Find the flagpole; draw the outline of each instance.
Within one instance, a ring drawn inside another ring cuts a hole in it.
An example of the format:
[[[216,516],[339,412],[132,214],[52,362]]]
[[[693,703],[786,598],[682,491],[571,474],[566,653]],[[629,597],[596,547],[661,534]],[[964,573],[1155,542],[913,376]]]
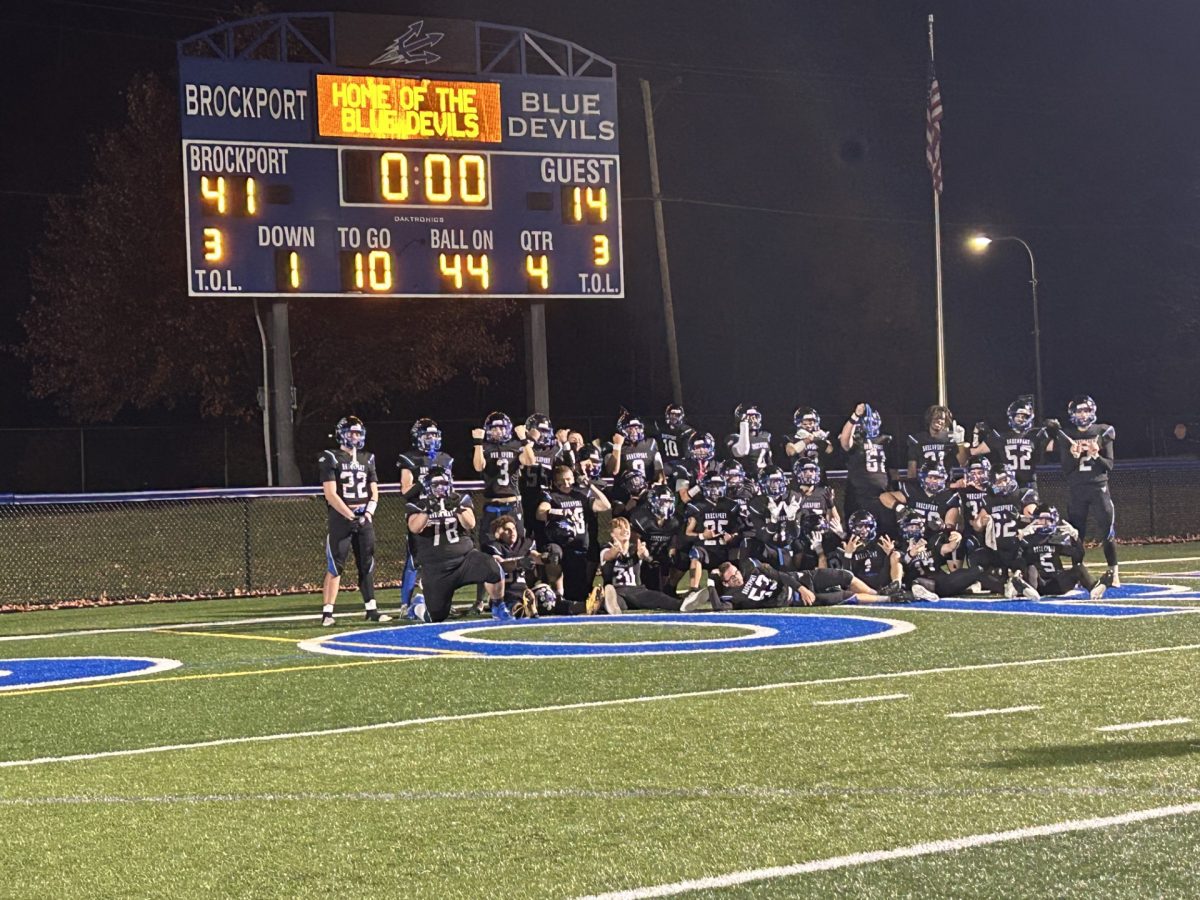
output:
[[[937,374],[937,385],[938,405],[948,406],[945,366],[942,260],[940,214],[940,192],[936,183],[933,188],[933,201],[935,228],[936,306]],[[934,59],[934,15],[928,14],[928,33],[930,60],[932,66]]]

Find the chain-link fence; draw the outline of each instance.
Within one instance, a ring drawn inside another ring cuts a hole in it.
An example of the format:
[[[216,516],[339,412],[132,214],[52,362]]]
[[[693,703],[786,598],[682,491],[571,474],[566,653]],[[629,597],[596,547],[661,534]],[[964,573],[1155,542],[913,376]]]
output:
[[[65,601],[131,598],[223,596],[318,590],[324,573],[325,504],[318,488],[207,491],[122,495],[25,495],[0,501],[0,605],[35,606]],[[1120,539],[1180,539],[1200,533],[1200,461],[1120,461],[1110,481]],[[376,531],[377,585],[397,584],[401,578],[406,547],[405,523],[395,485],[384,485]],[[1066,512],[1067,498],[1063,474],[1055,467],[1039,470],[1041,498]],[[344,585],[353,588],[353,565],[347,567]],[[841,491],[841,473],[832,473],[832,483]]]

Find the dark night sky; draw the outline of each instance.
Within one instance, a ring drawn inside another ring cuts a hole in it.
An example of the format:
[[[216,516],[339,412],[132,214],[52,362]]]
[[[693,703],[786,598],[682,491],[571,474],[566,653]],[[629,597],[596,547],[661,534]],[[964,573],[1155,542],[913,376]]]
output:
[[[725,414],[740,400],[758,401],[779,431],[795,404],[809,401],[833,418],[864,397],[891,415],[917,413],[935,398],[933,225],[929,181],[923,158],[927,13],[937,16],[938,70],[945,106],[944,262],[950,399],[963,420],[999,415],[1014,394],[1033,390],[1028,261],[1019,245],[1001,243],[980,259],[961,250],[966,233],[980,225],[1026,238],[1038,256],[1046,396],[1053,412],[1080,390],[1096,395],[1106,419],[1141,423],[1145,412],[1197,415],[1197,245],[1200,241],[1195,85],[1200,83],[1200,10],[1191,2],[963,2],[748,0],[737,2],[416,1],[406,4],[342,2],[337,9],[436,15],[522,25],[577,42],[617,62],[620,80],[627,298],[550,306],[552,398],[557,413],[608,414],[621,402],[656,412],[669,396],[638,79],[645,76],[664,94],[656,117],[686,401],[696,411]],[[78,191],[89,159],[86,136],[121,121],[121,89],[134,71],[156,70],[173,79],[174,40],[233,17],[225,0],[205,4],[152,0],[8,3],[0,16],[7,32],[0,181],[5,249],[0,275],[2,344],[19,338],[14,320],[28,296],[27,258],[40,233],[47,193]],[[24,367],[0,352],[0,426],[52,422],[53,409],[26,399]],[[519,358],[506,382],[484,394],[430,398],[442,415],[474,414],[499,403],[519,410],[523,384]],[[333,3],[271,3],[272,11],[328,10]]]

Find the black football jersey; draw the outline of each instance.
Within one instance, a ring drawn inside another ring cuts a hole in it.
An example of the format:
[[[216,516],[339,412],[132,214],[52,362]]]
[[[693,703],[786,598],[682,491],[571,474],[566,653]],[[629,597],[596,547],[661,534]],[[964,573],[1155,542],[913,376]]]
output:
[[[907,442],[908,462],[916,462],[918,469],[925,464],[932,463],[940,466],[948,471],[958,465],[957,453],[958,445],[947,437],[937,437],[927,432],[922,432],[915,435],[909,435]]]
[[[765,545],[776,547],[786,547],[799,536],[799,526],[798,521],[801,508],[797,495],[790,494],[781,499],[775,499],[764,494],[754,497],[748,504],[747,513],[756,538]]]
[[[763,430],[756,433],[751,433],[749,437],[749,451],[744,455],[738,455],[734,449],[740,438],[740,434],[731,434],[726,439],[728,458],[742,463],[748,477],[754,479],[758,477],[763,468],[772,465],[771,434],[767,431]]]
[[[719,472],[720,468],[719,463],[712,461],[702,461],[692,458],[688,458],[675,465],[672,470],[671,479],[677,494],[685,488],[690,491],[698,487],[701,477],[710,472]]]
[[[618,478],[625,473],[631,471],[637,471],[644,475],[648,481],[654,481],[658,474],[663,469],[663,461],[656,441],[652,438],[647,438],[639,442],[633,443],[625,442],[620,449],[620,464],[614,477]],[[610,443],[606,456],[612,454],[612,447]]]
[[[1071,568],[1083,561],[1084,549],[1060,528],[1046,534],[1034,533],[1028,536],[1025,541],[1028,556],[1042,575],[1048,577]]]
[[[536,496],[544,492],[550,487],[553,468],[562,461],[562,449],[555,444],[547,448],[534,446],[532,450],[535,461],[534,465],[525,465],[521,466],[520,489],[522,493]]]
[[[743,528],[743,522],[736,502],[726,497],[713,503],[702,497],[698,497],[685,507],[685,519],[696,519],[694,530],[698,536],[710,526],[717,537],[710,539],[697,538],[698,542],[707,547],[718,547],[726,546],[720,535],[727,534],[738,534]]]
[[[887,489],[889,478],[888,473],[889,465],[888,452],[891,441],[890,435],[881,435],[873,440],[855,441],[847,455],[847,477],[858,496],[877,496]]]
[[[690,426],[685,424],[681,429],[675,430],[664,426],[655,437],[664,461],[668,466],[673,463],[679,462],[687,458],[687,453],[696,430]]]
[[[668,562],[672,548],[678,550],[682,545],[683,525],[678,518],[672,517],[659,521],[644,501],[630,515],[632,530],[646,545],[653,559],[658,562]]]
[[[370,498],[369,485],[378,481],[374,454],[359,450],[353,454],[341,448],[324,451],[318,459],[321,483],[332,481],[337,482],[337,493],[348,506],[354,509],[365,505]]]
[[[589,532],[585,510],[592,504],[589,493],[575,486],[571,491],[566,493],[553,489],[545,492],[543,501],[551,506],[545,525],[545,533],[548,541],[559,544],[565,549],[586,549],[588,545]]]
[[[428,523],[423,531],[409,535],[418,565],[442,562],[464,556],[475,548],[470,535],[462,526],[458,519],[458,512],[472,508],[471,499],[465,495],[452,495],[449,500],[435,499],[424,495],[407,503],[407,515],[423,513],[428,514]]]
[[[843,548],[839,547],[831,563],[837,567],[851,571],[857,577],[872,576],[889,573],[888,556],[876,540],[858,548],[853,554],[847,554]]]
[[[1109,472],[1113,465],[1113,446],[1115,438],[1115,431],[1111,426],[1099,423],[1095,423],[1085,429],[1079,429],[1071,425],[1064,426],[1058,440],[1062,470],[1066,474],[1068,486],[1073,487],[1084,485],[1107,485]],[[1093,459],[1083,455],[1077,458],[1071,454],[1071,441],[1078,442],[1082,441],[1095,442],[1101,451],[1099,457]]]
[[[958,492],[947,488],[935,495],[929,495],[925,490],[919,479],[911,479],[900,482],[899,491],[905,498],[906,505],[910,508],[922,512],[929,521],[935,513],[944,521],[950,509],[961,508],[961,499]]]
[[[722,600],[731,604],[736,609],[775,608],[790,605],[795,589],[801,582],[795,577],[749,559],[741,559],[736,564],[743,577],[743,584],[736,588],[718,585],[717,590]]]
[[[433,467],[439,466],[451,473],[454,459],[441,450],[431,456],[415,448],[414,448],[399,456],[397,463],[398,472],[408,471],[412,473],[414,483],[418,485],[422,484],[424,478]]]
[[[627,553],[615,555],[601,566],[603,583],[621,587],[637,586],[641,584],[641,569],[642,561],[638,554],[638,539],[634,534],[630,540]],[[615,552],[609,547],[609,553]]]
[[[798,516],[807,513],[814,513],[827,520],[835,507],[835,496],[834,489],[828,486],[817,486],[807,493],[797,488],[792,495],[796,500],[798,507]]]
[[[1020,519],[1026,507],[1037,502],[1036,494],[1030,489],[1019,489],[1013,494],[1006,496],[993,493],[988,497],[986,507],[993,524],[994,533],[997,540],[1014,540],[1022,524]]]
[[[482,446],[484,461],[484,469],[482,473],[484,484],[484,494],[485,498],[513,497],[518,495],[518,480],[521,468],[519,459],[522,446],[521,442],[515,440],[502,443],[485,442]]]
[[[911,541],[902,536],[897,543],[897,548],[901,555],[901,562],[907,579],[914,579],[920,577],[931,577],[939,571],[944,561],[944,557],[940,557],[937,544],[932,539],[928,531],[919,549],[917,549],[918,541]]]
[[[536,548],[533,539],[528,537],[520,537],[514,544],[510,545],[502,541],[493,539],[483,544],[483,550],[493,556],[501,563],[525,558]],[[527,586],[527,568],[518,565],[510,571],[504,571],[506,586],[516,586],[521,589]]]
[[[994,467],[1008,467],[1013,471],[1019,484],[1024,487],[1036,481],[1036,464],[1044,453],[1049,437],[1043,427],[1021,433],[1011,429],[1002,431],[993,430],[986,439]]]

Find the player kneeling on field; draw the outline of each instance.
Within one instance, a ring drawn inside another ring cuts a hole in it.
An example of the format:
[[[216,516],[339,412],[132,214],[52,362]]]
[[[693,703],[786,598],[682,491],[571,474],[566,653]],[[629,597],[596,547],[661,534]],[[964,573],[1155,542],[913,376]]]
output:
[[[611,522],[611,542],[601,550],[601,570],[604,583],[602,595],[604,610],[613,615],[629,609],[690,612],[703,607],[712,607],[712,598],[708,589],[694,590],[681,600],[679,597],[645,587],[641,580],[641,566],[653,560],[649,547],[632,531],[629,520],[623,517],[616,517]]]
[[[415,595],[407,617],[420,620],[442,622],[449,616],[454,590],[465,585],[483,583],[495,616],[503,620],[512,616],[503,600],[504,578],[500,566],[494,557],[475,548],[469,533],[475,526],[475,517],[469,496],[455,492],[450,472],[436,465],[425,475],[423,495],[407,503],[408,529],[424,590],[423,602]]]
[[[522,533],[514,516],[504,515],[492,521],[490,528],[490,539],[485,542],[483,550],[495,558],[505,576],[504,602],[513,614],[534,617],[540,615],[540,606],[532,589],[537,583],[539,569],[545,561],[544,557],[535,547],[533,539]],[[498,611],[493,608],[493,616]],[[497,618],[504,618],[502,613]]]
[[[861,603],[890,602],[892,598],[875,594],[868,585],[846,570],[823,569],[801,572],[783,572],[752,559],[744,558],[734,562],[725,562],[712,574],[718,599],[713,608],[724,610],[760,609],[793,606],[824,606]]]

